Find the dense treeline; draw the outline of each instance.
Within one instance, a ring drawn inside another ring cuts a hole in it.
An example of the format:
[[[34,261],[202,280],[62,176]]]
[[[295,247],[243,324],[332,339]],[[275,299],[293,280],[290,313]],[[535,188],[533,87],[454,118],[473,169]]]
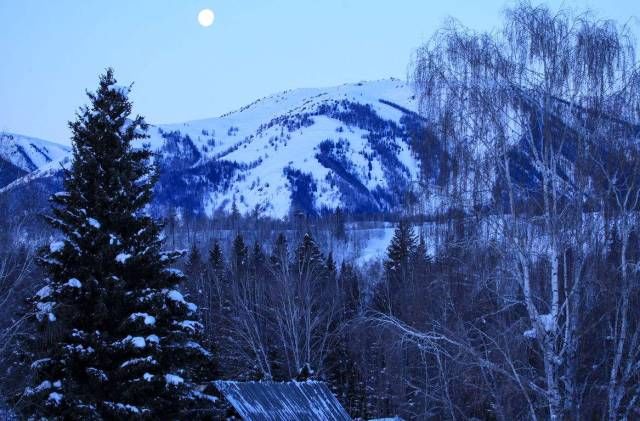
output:
[[[326,380],[352,416],[369,417],[396,414],[409,418],[500,418],[500,413],[516,418],[527,418],[527,399],[522,387],[535,388],[536,370],[541,370],[541,357],[517,288],[505,273],[498,252],[485,241],[488,230],[469,217],[438,228],[438,233],[420,234],[421,225],[398,224],[385,261],[361,269],[347,262],[334,262],[309,235],[289,230],[287,237],[279,235],[274,241],[256,242],[240,234],[226,241],[191,247],[183,263],[189,280],[183,292],[200,307],[207,346],[216,356],[216,378],[285,380],[299,377],[307,363],[315,378]],[[619,273],[614,262],[620,258],[620,236],[614,228],[603,240],[599,255],[593,255],[589,314],[584,314],[592,330],[583,340],[584,369],[599,371],[603,378],[593,376],[585,388],[596,394],[606,386],[601,365],[608,351],[598,341],[607,341],[608,327],[603,315],[611,314],[619,293]],[[545,258],[536,263],[534,282],[541,285],[550,266]],[[585,398],[582,411],[602,411],[602,400]],[[531,398],[531,404],[544,416],[545,398]],[[443,243],[435,255],[425,252],[426,243]],[[636,261],[640,249],[635,235],[629,256]],[[316,321],[311,330],[303,329],[305,316]],[[300,300],[306,291],[317,295],[307,295],[309,301]],[[307,338],[313,346],[304,349]]]

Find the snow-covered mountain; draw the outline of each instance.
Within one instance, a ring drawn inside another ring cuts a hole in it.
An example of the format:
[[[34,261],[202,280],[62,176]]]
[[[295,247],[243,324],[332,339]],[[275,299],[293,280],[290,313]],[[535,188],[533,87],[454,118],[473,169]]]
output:
[[[283,217],[292,210],[313,213],[340,206],[353,211],[373,212],[397,209],[402,205],[407,187],[420,176],[421,161],[412,146],[412,139],[421,135],[421,122],[415,111],[417,106],[410,89],[404,82],[394,79],[359,83],[323,89],[301,89],[279,93],[259,100],[236,111],[214,118],[183,123],[150,126],[148,143],[157,153],[162,172],[156,195],[156,204],[211,214],[219,210],[229,211],[234,201],[241,212],[256,212],[274,217]],[[15,150],[26,149],[30,145],[36,153],[40,149],[49,154],[37,160],[34,152],[24,162],[14,159],[26,171],[35,171],[3,188],[0,193],[16,189],[35,179],[54,176],[56,169],[46,162],[64,159],[70,152],[64,147],[55,148],[46,142],[33,143],[25,138],[17,138]]]
[[[57,163],[62,160],[70,154],[70,148],[51,142],[39,139],[11,133],[4,132],[0,132],[0,188],[21,177],[27,174],[40,169],[52,163]]]

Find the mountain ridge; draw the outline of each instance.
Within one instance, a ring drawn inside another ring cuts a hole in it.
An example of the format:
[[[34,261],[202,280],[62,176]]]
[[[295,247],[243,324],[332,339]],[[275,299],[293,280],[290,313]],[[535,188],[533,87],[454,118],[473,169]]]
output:
[[[156,203],[162,207],[179,207],[191,212],[211,215],[220,211],[229,212],[234,202],[242,213],[254,212],[277,218],[283,218],[292,211],[316,213],[341,207],[353,211],[381,212],[397,209],[403,199],[403,189],[420,176],[420,163],[411,147],[411,136],[408,132],[409,120],[414,127],[417,120],[417,104],[407,84],[397,79],[386,79],[376,81],[352,83],[328,88],[302,88],[272,94],[218,117],[171,124],[150,125],[148,138],[142,142],[156,152],[162,171],[156,194]],[[54,177],[57,169],[49,161],[0,188],[0,193],[15,189],[36,179]],[[67,155],[59,157],[58,169],[68,159]]]

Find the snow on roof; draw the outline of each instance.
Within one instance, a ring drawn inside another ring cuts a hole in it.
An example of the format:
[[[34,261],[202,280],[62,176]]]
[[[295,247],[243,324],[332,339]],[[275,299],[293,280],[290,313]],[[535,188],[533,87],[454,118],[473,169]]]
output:
[[[352,420],[328,388],[325,383],[315,381],[299,382],[250,382],[216,381],[215,386],[243,420],[251,421],[324,420]]]

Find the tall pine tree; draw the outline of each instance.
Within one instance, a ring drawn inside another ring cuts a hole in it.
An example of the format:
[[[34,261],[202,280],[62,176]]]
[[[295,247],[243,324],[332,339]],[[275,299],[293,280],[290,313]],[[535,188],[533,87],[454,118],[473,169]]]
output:
[[[64,178],[64,191],[53,195],[53,216],[49,219],[53,227],[61,231],[62,237],[41,253],[41,261],[48,276],[46,286],[39,291],[34,299],[39,332],[29,349],[34,374],[31,385],[22,394],[19,408],[25,417],[56,419],[169,419],[201,416],[211,411],[200,411],[211,404],[199,390],[199,382],[207,377],[212,355],[199,344],[201,325],[196,318],[196,306],[186,301],[177,288],[184,279],[183,273],[169,267],[181,254],[162,251],[161,227],[143,211],[150,201],[156,176],[151,160],[151,152],[145,148],[135,148],[133,142],[145,139],[147,126],[142,116],[131,117],[132,104],[128,99],[129,87],[119,87],[110,68],[100,79],[99,90],[89,94],[90,104],[80,109],[76,121],[72,122],[73,161]]]
[[[399,221],[390,244],[387,250],[387,258],[384,263],[385,273],[385,277],[375,288],[373,302],[373,306],[375,310],[388,313],[392,313],[397,316],[401,315],[402,306],[406,303],[404,296],[413,282],[413,278],[414,270],[413,265],[418,241],[410,223],[404,219]]]
[[[209,262],[213,271],[217,273],[223,273],[225,264],[224,261],[224,257],[222,253],[222,250],[218,241],[215,241],[213,246],[209,252]]]
[[[387,253],[388,257],[385,263],[385,268],[388,277],[398,282],[402,282],[407,279],[410,266],[411,260],[415,253],[418,241],[411,225],[408,221],[403,219],[399,221],[398,225],[395,230],[394,235],[388,248]]]
[[[234,277],[238,280],[242,279],[246,276],[248,269],[248,263],[249,251],[247,247],[241,234],[237,234],[235,238],[232,246],[232,250],[231,267]]]

